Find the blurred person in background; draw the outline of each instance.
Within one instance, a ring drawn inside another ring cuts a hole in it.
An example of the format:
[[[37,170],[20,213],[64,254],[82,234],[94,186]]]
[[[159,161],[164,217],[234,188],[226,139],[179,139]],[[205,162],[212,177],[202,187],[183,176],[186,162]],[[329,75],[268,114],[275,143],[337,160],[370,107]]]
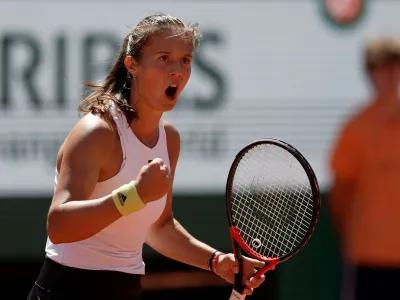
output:
[[[369,102],[347,120],[339,135],[330,161],[333,178],[333,184],[329,201],[329,206],[333,222],[338,234],[344,262],[342,285],[342,300],[383,300],[400,299],[400,131],[400,102],[399,95],[400,73],[400,45],[397,39],[389,37],[380,37],[369,41],[365,49],[365,71],[373,93]]]
[[[82,299],[111,300],[141,300],[141,276],[146,272],[142,256],[142,249],[144,242],[166,257],[203,269],[211,271],[232,283],[239,266],[232,254],[225,254],[191,236],[173,216],[172,207],[172,184],[180,150],[180,139],[178,131],[173,125],[162,119],[163,113],[173,109],[191,74],[192,53],[197,49],[201,35],[196,24],[186,25],[176,18],[165,14],[153,14],[146,17],[126,35],[115,63],[103,84],[96,85],[94,92],[81,103],[80,110],[84,115],[73,128],[59,151],[56,164],[55,189],[47,220],[48,235],[43,266],[28,296],[28,300],[78,300]],[[249,258],[243,258],[244,277],[249,285],[245,292],[249,296],[266,278],[249,278],[265,263]]]

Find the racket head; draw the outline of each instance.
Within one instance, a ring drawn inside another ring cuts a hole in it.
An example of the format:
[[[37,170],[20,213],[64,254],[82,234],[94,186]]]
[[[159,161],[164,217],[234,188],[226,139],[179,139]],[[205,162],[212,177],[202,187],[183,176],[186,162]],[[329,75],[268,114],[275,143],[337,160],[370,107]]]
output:
[[[303,248],[310,238],[318,222],[320,207],[320,195],[318,181],[312,168],[303,155],[296,148],[285,142],[277,139],[268,138],[252,142],[242,149],[236,156],[232,164],[228,175],[226,187],[226,208],[233,246],[235,256],[240,252],[239,247],[250,256],[259,260],[276,263],[287,260]]]

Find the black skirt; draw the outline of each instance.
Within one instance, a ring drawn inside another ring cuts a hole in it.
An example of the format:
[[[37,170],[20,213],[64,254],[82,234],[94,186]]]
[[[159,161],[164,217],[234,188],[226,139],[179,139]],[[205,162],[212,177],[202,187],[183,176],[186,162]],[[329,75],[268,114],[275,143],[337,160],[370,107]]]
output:
[[[83,299],[110,300],[141,300],[142,289],[141,284],[142,275],[134,274],[129,274],[115,271],[95,270],[88,270],[64,266],[46,257],[44,263],[37,279],[28,296],[27,300],[79,300]]]

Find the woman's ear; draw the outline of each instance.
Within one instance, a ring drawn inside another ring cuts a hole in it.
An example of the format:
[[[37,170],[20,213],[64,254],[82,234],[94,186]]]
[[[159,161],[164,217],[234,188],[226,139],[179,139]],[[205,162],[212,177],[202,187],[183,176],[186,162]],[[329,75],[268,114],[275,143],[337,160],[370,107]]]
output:
[[[137,63],[135,59],[131,56],[127,56],[124,60],[124,64],[129,73],[133,76],[131,77],[135,77],[137,72]]]

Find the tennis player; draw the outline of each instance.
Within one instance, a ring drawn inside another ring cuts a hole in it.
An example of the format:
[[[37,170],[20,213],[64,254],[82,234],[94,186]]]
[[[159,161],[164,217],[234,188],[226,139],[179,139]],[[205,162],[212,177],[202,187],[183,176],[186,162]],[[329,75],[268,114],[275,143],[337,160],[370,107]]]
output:
[[[102,85],[94,86],[94,91],[79,105],[83,116],[74,127],[61,147],[57,158],[54,196],[48,213],[47,226],[48,238],[45,250],[46,255],[43,266],[27,300],[99,299],[120,300],[132,300],[141,299],[141,277],[146,272],[142,256],[142,245],[146,243],[161,254],[178,261],[206,270],[211,270],[232,284],[239,265],[232,254],[224,254],[194,238],[174,219],[172,209],[172,185],[180,149],[180,139],[178,131],[173,125],[162,119],[163,113],[173,109],[191,74],[192,53],[198,48],[201,35],[196,24],[184,24],[177,18],[164,14],[153,14],[144,18],[125,36],[120,52],[112,69]],[[266,278],[252,278],[256,268],[262,267],[265,263],[245,257],[244,262],[244,278],[251,286],[244,292],[249,296]]]

